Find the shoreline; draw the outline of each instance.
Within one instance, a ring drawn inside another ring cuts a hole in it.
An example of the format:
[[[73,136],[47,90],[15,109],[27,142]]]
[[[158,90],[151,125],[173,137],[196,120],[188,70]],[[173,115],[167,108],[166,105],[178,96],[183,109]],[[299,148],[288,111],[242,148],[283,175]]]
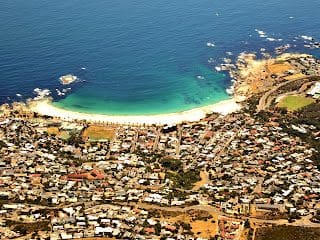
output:
[[[67,110],[53,106],[51,99],[46,99],[31,101],[28,104],[29,109],[37,114],[42,115],[59,118],[63,120],[70,121],[81,121],[85,120],[89,122],[96,123],[108,123],[128,125],[140,124],[151,125],[171,125],[178,124],[184,122],[189,122],[198,121],[206,117],[207,114],[215,112],[224,115],[237,111],[241,109],[241,105],[236,102],[234,98],[229,99],[221,101],[217,103],[184,111],[164,114],[144,115],[115,115],[95,114],[85,113]]]

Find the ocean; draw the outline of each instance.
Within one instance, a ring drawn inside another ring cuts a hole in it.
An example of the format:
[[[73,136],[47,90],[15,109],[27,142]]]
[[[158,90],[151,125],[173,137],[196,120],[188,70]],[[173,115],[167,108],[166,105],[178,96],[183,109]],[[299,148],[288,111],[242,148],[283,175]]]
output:
[[[310,37],[320,42],[320,0],[314,0],[238,0],[234,1],[212,0],[120,0],[114,1],[104,0],[58,0],[54,1],[44,0],[0,0],[0,103],[27,99],[35,96],[34,89],[38,88],[50,90],[56,106],[73,111],[114,115],[132,115],[176,112],[215,103],[229,98],[226,89],[231,84],[229,76],[223,72],[218,72],[214,69],[226,57],[234,59],[239,53],[244,51],[259,52],[262,47],[272,54],[277,46],[290,44],[289,52],[304,52],[320,56],[319,49],[309,49],[304,47]],[[68,86],[60,85],[59,76],[72,73],[81,80]]]

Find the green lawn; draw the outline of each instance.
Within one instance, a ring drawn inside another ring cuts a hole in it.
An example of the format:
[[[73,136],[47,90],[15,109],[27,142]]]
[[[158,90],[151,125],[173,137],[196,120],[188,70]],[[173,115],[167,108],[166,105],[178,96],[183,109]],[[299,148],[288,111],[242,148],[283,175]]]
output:
[[[301,108],[306,106],[314,102],[315,102],[315,100],[311,98],[309,98],[302,96],[287,96],[282,99],[281,100],[278,105],[280,107],[286,108],[290,111],[294,111]]]

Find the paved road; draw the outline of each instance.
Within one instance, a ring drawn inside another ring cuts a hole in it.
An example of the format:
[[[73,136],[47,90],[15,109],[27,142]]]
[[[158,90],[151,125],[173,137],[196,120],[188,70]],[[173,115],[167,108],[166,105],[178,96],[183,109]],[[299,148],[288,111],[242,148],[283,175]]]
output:
[[[269,107],[271,103],[273,98],[269,99],[270,96],[282,87],[290,83],[301,80],[306,79],[308,79],[314,76],[307,76],[305,77],[296,79],[287,81],[280,84],[274,87],[269,91],[267,92],[260,98],[259,103],[257,107],[257,111],[260,111],[265,110]]]

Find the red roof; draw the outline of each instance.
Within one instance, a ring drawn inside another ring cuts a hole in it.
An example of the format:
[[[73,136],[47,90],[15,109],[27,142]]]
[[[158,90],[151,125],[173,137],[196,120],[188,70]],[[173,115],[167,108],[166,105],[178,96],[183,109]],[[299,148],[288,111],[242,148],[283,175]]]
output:
[[[67,175],[67,179],[70,180],[82,179],[93,180],[100,180],[105,179],[105,175],[104,172],[97,169],[95,169],[90,172],[84,173],[72,173]]]
[[[153,228],[144,228],[144,231],[147,233],[151,234],[152,232],[152,234],[155,233],[155,229]]]

